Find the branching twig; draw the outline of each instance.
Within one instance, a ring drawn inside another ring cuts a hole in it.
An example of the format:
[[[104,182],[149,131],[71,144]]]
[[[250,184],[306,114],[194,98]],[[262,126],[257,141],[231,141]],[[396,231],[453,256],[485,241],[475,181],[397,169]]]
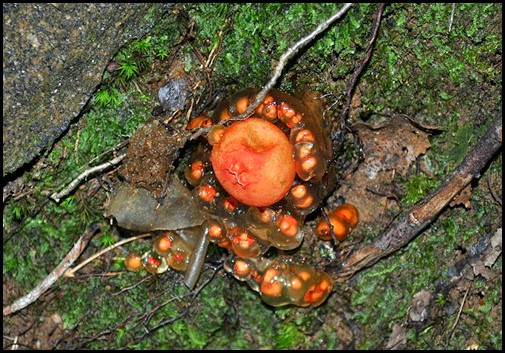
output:
[[[153,235],[150,233],[144,233],[146,234],[142,234],[129,238],[125,239],[114,244],[102,250],[84,261],[77,266],[72,269],[67,270],[64,274],[65,277],[75,277],[74,273],[84,266],[98,257],[111,250],[119,246],[132,241],[142,238],[147,237]]]
[[[191,295],[191,303],[205,287],[211,282],[215,275],[222,267],[222,265],[215,267],[212,274],[202,285],[195,289],[189,292],[184,294],[177,297],[172,298],[165,302],[157,306],[154,311],[147,312],[147,318],[153,317],[151,316],[154,315],[155,311],[172,301],[187,296]],[[163,320],[155,325],[150,327],[145,327],[145,332],[134,340],[133,344],[140,342],[142,339],[156,330],[166,325],[174,322],[187,315],[191,307],[188,305],[183,311],[174,317]],[[146,315],[142,315],[140,319],[146,318]]]
[[[500,110],[486,133],[472,151],[438,189],[433,192],[424,203],[407,211],[397,222],[393,224],[378,238],[369,244],[355,251],[335,268],[328,268],[335,280],[342,281],[364,267],[372,265],[381,258],[392,253],[404,246],[429,225],[461,190],[469,184],[473,178],[480,176],[482,170],[500,148],[502,143],[502,115]]]
[[[135,288],[144,282],[149,280],[155,275],[153,274],[149,275],[151,276],[147,276],[143,278],[139,281],[133,284],[123,288],[117,292],[112,293],[111,296],[112,297],[116,296],[123,293],[127,291]]]
[[[312,32],[298,41],[292,46],[287,49],[281,56],[271,78],[268,82],[257,95],[255,99],[248,107],[245,112],[237,116],[231,117],[231,119],[221,121],[217,124],[224,124],[231,121],[237,121],[242,120],[250,116],[263,100],[268,92],[276,83],[289,59],[308,43],[314,39],[319,34],[324,31],[334,22],[343,16],[353,4],[351,3],[346,3],[340,10],[320,25]],[[210,127],[206,128],[201,128],[190,136],[189,140],[193,140],[206,133],[210,130]]]
[[[94,173],[102,171],[121,162],[127,154],[121,154],[121,155],[111,160],[97,166],[90,168],[83,172],[76,178],[66,187],[58,193],[53,193],[50,197],[57,202],[58,202],[64,197],[74,190],[80,182],[86,178],[90,175]]]
[[[84,233],[74,245],[70,252],[68,253],[60,263],[42,282],[26,295],[18,299],[12,304],[3,308],[3,315],[6,316],[18,311],[24,308],[35,301],[56,282],[56,281],[74,262],[78,258],[89,242],[91,238],[99,229],[98,224],[92,224],[86,228]]]

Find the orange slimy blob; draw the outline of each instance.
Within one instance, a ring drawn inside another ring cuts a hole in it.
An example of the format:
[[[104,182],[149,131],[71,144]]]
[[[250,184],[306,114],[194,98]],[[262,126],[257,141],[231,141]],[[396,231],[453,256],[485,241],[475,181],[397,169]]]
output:
[[[141,270],[142,268],[142,261],[140,256],[135,252],[130,252],[127,256],[124,261],[125,268],[130,271],[136,272]]]
[[[337,207],[334,212],[337,216],[342,218],[346,220],[349,224],[350,227],[355,227],[358,222],[359,215],[357,210],[353,205],[345,203]]]
[[[208,117],[204,115],[200,115],[189,122],[186,128],[186,130],[190,130],[195,129],[199,127],[208,127],[212,125],[212,120]]]
[[[280,128],[265,120],[257,118],[250,118],[243,121],[235,122],[226,129],[220,141],[214,145],[210,158],[215,175],[225,190],[245,205],[261,207],[269,206],[279,201],[288,193],[295,178],[296,172],[292,145]]]
[[[338,240],[342,241],[346,239],[350,230],[356,226],[358,222],[359,216],[357,209],[353,205],[347,204],[343,204],[328,213],[328,218],[333,228],[333,232]],[[324,240],[331,240],[331,234],[330,227],[322,217],[316,225],[315,232],[317,236]]]

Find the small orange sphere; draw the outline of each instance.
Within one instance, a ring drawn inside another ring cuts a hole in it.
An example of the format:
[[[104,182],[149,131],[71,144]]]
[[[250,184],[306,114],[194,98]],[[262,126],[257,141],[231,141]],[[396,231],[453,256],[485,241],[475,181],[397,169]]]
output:
[[[317,160],[315,157],[311,156],[302,161],[301,166],[302,170],[306,172],[308,172],[312,170],[317,164]]]
[[[212,125],[212,120],[208,117],[204,115],[200,115],[189,122],[186,128],[186,130],[191,130],[200,127],[208,127]]]
[[[246,96],[239,98],[236,103],[236,109],[238,114],[241,114],[245,112],[250,103],[250,101],[248,97]]]
[[[300,271],[297,275],[303,279],[303,281],[307,281],[311,276],[311,274],[309,272],[305,271]]]
[[[359,218],[359,215],[357,210],[353,205],[345,203],[337,207],[333,212],[336,215],[346,220],[351,228],[355,227],[358,222]]]
[[[237,259],[233,267],[234,273],[240,276],[247,276],[251,271],[251,267],[247,262],[243,260]]]
[[[210,145],[212,146],[220,141],[226,129],[223,125],[216,125],[212,127],[207,136],[207,139]]]
[[[291,192],[292,196],[298,199],[302,198],[302,197],[306,196],[307,192],[307,188],[305,185],[299,184],[301,185],[297,185],[291,189]]]
[[[275,216],[275,212],[271,209],[270,208],[266,208],[262,211],[260,210],[259,218],[261,222],[266,223],[271,222],[274,216]]]
[[[166,235],[161,235],[155,239],[154,246],[154,250],[160,254],[164,256],[167,254],[172,245],[172,242],[170,238]]]
[[[349,227],[347,223],[338,218],[331,214],[328,214],[328,217],[333,228],[333,232],[338,240],[342,241],[346,238],[349,231]],[[321,218],[316,225],[315,232],[317,236],[324,240],[330,240],[332,239],[330,227],[326,222],[324,218]]]
[[[295,290],[297,290],[301,288],[303,284],[301,278],[295,275],[291,278],[290,283],[290,287]]]
[[[296,134],[295,141],[296,143],[303,142],[315,142],[315,138],[313,134],[310,130],[306,129],[302,129]]]
[[[278,216],[276,223],[280,230],[283,234],[291,237],[296,235],[298,232],[298,221],[292,216],[285,214]]]
[[[211,222],[209,226],[209,235],[211,238],[218,239],[223,235],[223,228],[220,224],[213,222]]]
[[[130,252],[127,256],[124,261],[125,268],[130,271],[136,272],[139,271],[142,267],[142,261],[140,255],[139,255],[135,252]]]
[[[201,185],[198,190],[198,194],[201,200],[206,201],[204,202],[209,202],[213,201],[213,200],[216,195],[216,191],[212,186],[206,185]]]
[[[311,195],[307,195],[305,198],[298,200],[295,202],[295,206],[298,208],[303,209],[308,208],[313,205],[314,199]]]
[[[226,107],[220,112],[219,116],[219,120],[221,121],[223,120],[227,120],[231,119],[231,115],[229,111],[228,107]]]

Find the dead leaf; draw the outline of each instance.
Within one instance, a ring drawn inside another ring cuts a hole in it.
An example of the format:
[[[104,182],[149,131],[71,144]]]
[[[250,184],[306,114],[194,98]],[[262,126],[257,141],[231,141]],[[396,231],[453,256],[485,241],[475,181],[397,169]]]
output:
[[[160,204],[146,189],[140,188],[135,188],[124,182],[118,189],[111,200],[106,212],[106,216],[113,216],[117,221],[119,226],[126,229],[140,231],[173,230],[182,229],[200,225],[209,217],[200,208],[196,206],[188,189],[184,187],[177,177],[174,177],[168,186],[167,195]]]
[[[361,222],[378,222],[385,226],[390,220],[382,215],[391,207],[396,205],[395,194],[389,193],[381,194],[380,190],[385,190],[389,185],[393,185],[395,174],[405,175],[414,161],[430,147],[430,143],[428,139],[429,134],[438,130],[436,129],[423,127],[402,114],[394,117],[388,122],[379,126],[373,126],[362,123],[357,123],[351,126],[358,134],[363,145],[364,161],[353,174],[341,181],[341,186],[338,192],[345,200],[358,208]]]
[[[406,333],[406,329],[402,326],[401,325],[396,323],[393,327],[391,335],[387,343],[386,344],[386,349],[395,350],[405,349],[406,344],[407,342]]]
[[[454,207],[460,205],[458,204],[462,204],[465,208],[470,209],[471,207],[471,203],[470,198],[471,196],[472,188],[470,184],[468,184],[456,197],[450,204],[451,207]]]
[[[363,123],[353,124],[352,129],[357,132],[363,145],[363,150],[367,167],[367,172],[370,179],[375,179],[379,171],[384,171],[393,170],[403,176],[407,173],[409,167],[416,159],[420,154],[424,154],[431,145],[428,139],[429,134],[428,129],[421,129],[418,124],[414,124],[409,118],[403,115],[396,115],[388,123],[382,126],[376,127]]]
[[[411,309],[409,313],[410,319],[413,321],[423,321],[427,319],[429,314],[429,305],[434,294],[433,292],[427,290],[423,290],[414,295]]]

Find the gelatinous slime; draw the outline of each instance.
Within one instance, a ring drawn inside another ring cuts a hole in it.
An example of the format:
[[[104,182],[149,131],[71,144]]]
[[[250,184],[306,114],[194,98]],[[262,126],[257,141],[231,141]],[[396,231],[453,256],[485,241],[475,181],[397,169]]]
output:
[[[230,123],[227,127],[217,123],[244,112],[258,93],[258,89],[245,89],[220,104],[212,117],[200,116],[191,121],[187,128],[192,129],[214,125],[192,154],[184,172],[184,177],[193,190],[188,190],[175,178],[169,186],[168,196],[160,204],[146,192],[127,186],[122,186],[111,201],[108,214],[114,216],[121,227],[143,231],[157,231],[152,250],[144,254],[139,260],[139,254],[129,255],[124,263],[128,269],[138,270],[140,261],[150,273],[160,273],[168,267],[185,272],[185,283],[190,287],[194,286],[200,272],[209,241],[231,252],[223,268],[236,278],[247,283],[253,289],[259,292],[265,302],[274,306],[292,304],[301,306],[318,305],[324,302],[332,288],[332,281],[327,274],[308,265],[296,263],[288,258],[267,259],[262,256],[271,247],[286,250],[296,249],[304,239],[303,224],[305,216],[316,209],[328,188],[328,167],[331,154],[331,144],[323,126],[322,115],[288,94],[272,89],[249,119]]]

